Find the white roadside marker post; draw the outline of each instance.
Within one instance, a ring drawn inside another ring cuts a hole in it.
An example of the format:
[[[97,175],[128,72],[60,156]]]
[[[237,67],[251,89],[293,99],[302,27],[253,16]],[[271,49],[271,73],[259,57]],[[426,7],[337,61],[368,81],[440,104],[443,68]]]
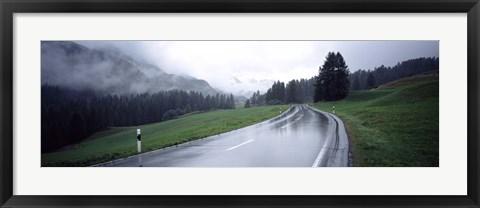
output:
[[[141,153],[141,130],[139,129],[137,129],[137,149],[138,153]]]
[[[137,129],[137,152],[140,153],[141,153],[141,130],[139,129]],[[142,167],[142,158],[140,154],[139,153],[138,159],[139,157],[139,166]]]
[[[333,114],[335,114],[335,106],[333,106]]]

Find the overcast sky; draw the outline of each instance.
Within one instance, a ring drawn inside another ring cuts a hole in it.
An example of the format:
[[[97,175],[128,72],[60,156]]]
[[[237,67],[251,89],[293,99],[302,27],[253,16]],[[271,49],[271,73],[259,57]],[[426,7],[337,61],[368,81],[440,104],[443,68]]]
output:
[[[317,74],[319,66],[323,64],[325,57],[329,51],[341,52],[351,72],[361,69],[371,69],[381,65],[392,66],[401,61],[421,57],[439,57],[439,46],[438,41],[76,41],[88,47],[97,48],[112,46],[137,59],[143,60],[158,65],[164,72],[187,75],[206,80],[211,85],[226,92],[253,91],[259,90],[264,91],[270,86],[273,80],[280,80],[286,82],[292,79],[309,78]]]

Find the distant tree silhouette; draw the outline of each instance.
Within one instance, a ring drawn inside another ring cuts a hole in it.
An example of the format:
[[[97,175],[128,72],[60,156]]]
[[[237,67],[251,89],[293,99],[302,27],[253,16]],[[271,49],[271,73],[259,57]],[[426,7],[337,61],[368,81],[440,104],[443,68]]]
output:
[[[293,79],[288,82],[286,86],[283,82],[277,81],[274,82],[271,88],[268,89],[266,93],[262,94],[258,91],[249,98],[251,106],[270,105],[275,105],[289,103],[297,103],[312,102],[314,93],[314,84],[317,78],[313,77],[309,79],[303,79],[297,80]],[[255,103],[251,102],[255,99]]]
[[[86,134],[86,123],[84,119],[80,114],[75,112],[76,113],[72,113],[69,120],[70,120],[68,128],[69,135],[68,133],[69,139],[70,139],[74,142],[78,142],[85,138]]]
[[[168,120],[176,118],[178,115],[176,110],[169,110],[163,114],[162,119],[163,120]]]
[[[370,89],[375,87],[376,85],[375,77],[374,76],[372,72],[370,73],[369,74],[367,80],[367,89]]]
[[[355,76],[352,89],[355,90],[360,90],[361,88],[360,89],[360,84],[359,77],[357,76]]]
[[[351,87],[351,90],[362,90],[367,89],[367,80],[370,73],[373,73],[375,80],[375,85],[377,86],[382,85],[389,82],[403,78],[415,75],[428,72],[438,72],[439,68],[439,57],[422,57],[420,58],[412,59],[397,63],[395,66],[386,66],[382,65],[371,70],[364,70],[360,69],[350,74],[350,79],[353,84]],[[356,86],[355,81],[358,77],[359,82],[359,86]]]
[[[245,104],[244,107],[246,108],[250,108],[251,106],[250,101],[251,100],[247,99]]]
[[[302,85],[300,81],[296,80],[292,80],[287,84],[286,89],[286,103],[303,103],[304,101],[304,95],[305,93]]]

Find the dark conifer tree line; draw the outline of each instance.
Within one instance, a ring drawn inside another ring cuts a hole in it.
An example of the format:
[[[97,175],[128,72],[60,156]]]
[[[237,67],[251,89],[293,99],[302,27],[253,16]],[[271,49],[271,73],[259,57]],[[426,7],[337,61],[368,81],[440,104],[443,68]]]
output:
[[[133,126],[163,121],[176,118],[179,116],[197,111],[206,111],[216,109],[231,109],[235,108],[235,104],[233,95],[218,94],[214,96],[209,95],[205,96],[199,92],[178,90],[163,91],[152,94],[143,94],[124,96],[111,95],[101,96],[96,96],[94,92],[69,90],[55,86],[43,85],[41,91],[41,114],[42,152],[50,152],[67,145],[79,142],[96,132],[107,129],[109,127]]]
[[[340,53],[329,52],[324,63],[319,69],[319,75],[308,79],[292,80],[287,83],[276,81],[263,95],[258,91],[253,94],[248,100],[248,107],[256,106],[269,105],[300,103],[305,103],[322,100],[336,100],[345,98],[348,94],[349,90],[362,90],[369,89],[399,79],[427,72],[438,71],[439,67],[439,58],[434,57],[430,58],[420,58],[404,61],[392,67],[380,66],[371,71],[359,70],[353,73],[349,73],[349,69]]]
[[[268,89],[266,93],[262,94],[258,91],[253,94],[248,100],[250,106],[275,105],[280,104],[301,103],[312,102],[314,90],[315,77],[308,79],[302,79],[298,80],[294,79],[290,81],[286,84],[280,81],[275,81],[271,88]]]
[[[274,82],[271,88],[264,94],[265,98],[265,103],[260,102],[256,103],[252,101],[259,100],[258,97],[262,98],[263,95],[259,95],[257,91],[249,100],[251,106],[262,105],[290,104],[295,103],[295,104],[323,100],[336,100],[345,98],[347,96],[349,89],[349,71],[344,59],[340,53],[329,52],[323,65],[319,70],[319,75],[309,79],[291,80],[286,84],[279,81]]]
[[[350,87],[351,90],[363,90],[372,88],[392,81],[411,76],[427,72],[438,71],[439,69],[439,57],[421,57],[423,58],[412,59],[398,63],[394,67],[389,66],[387,67],[383,65],[376,67],[372,70],[358,70],[350,74],[349,78],[351,83],[354,83]]]

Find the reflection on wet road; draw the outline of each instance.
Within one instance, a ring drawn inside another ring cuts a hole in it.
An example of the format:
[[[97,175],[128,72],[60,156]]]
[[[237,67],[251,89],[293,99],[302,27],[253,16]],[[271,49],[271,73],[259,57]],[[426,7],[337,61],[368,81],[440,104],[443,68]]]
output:
[[[141,156],[141,162],[143,167],[311,167],[314,163],[319,154],[329,133],[328,130],[331,125],[332,121],[328,119],[326,115],[315,111],[304,105],[297,105],[291,107],[287,112],[273,119],[254,125],[226,133],[172,147],[150,152],[105,164],[105,166],[111,166],[130,167],[139,166],[139,161]]]

